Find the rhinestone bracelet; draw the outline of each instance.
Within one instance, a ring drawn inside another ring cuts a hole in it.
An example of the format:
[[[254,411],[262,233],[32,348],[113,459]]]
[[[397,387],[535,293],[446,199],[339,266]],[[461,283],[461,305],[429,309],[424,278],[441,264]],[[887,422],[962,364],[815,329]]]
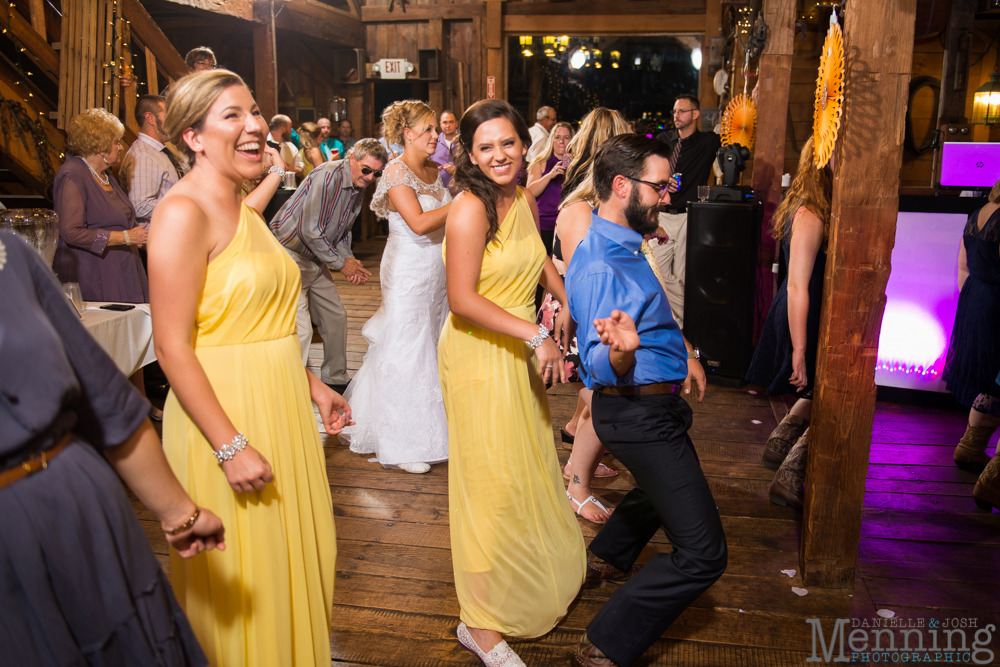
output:
[[[531,349],[533,350],[539,347],[545,339],[549,337],[549,332],[547,327],[543,324],[539,326],[538,333],[527,342]]]
[[[235,435],[230,444],[224,445],[218,450],[213,452],[220,465],[227,461],[231,460],[237,452],[244,450],[248,444],[248,440],[241,430]]]

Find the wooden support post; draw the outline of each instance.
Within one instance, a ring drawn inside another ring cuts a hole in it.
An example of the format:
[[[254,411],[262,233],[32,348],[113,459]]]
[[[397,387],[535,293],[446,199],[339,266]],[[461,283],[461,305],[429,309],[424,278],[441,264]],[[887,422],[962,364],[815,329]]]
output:
[[[709,66],[710,41],[712,37],[722,37],[722,0],[706,0],[705,7],[705,26],[701,44],[702,54],[702,65],[699,76],[699,91],[700,107],[706,109],[718,106],[719,98],[714,89],[713,81],[716,70]],[[701,127],[702,131],[712,131],[713,128]]]
[[[978,4],[977,0],[954,0],[951,8],[951,12],[945,35],[945,50],[943,55],[938,120],[940,128],[940,123],[956,123],[966,121],[965,112],[968,82],[969,57],[976,11]]]
[[[846,101],[835,157],[835,175],[807,468],[800,563],[805,586],[851,588],[854,584],[876,393],[874,381],[876,357],[898,212],[898,188],[913,46],[916,0],[894,0],[875,3],[847,0],[844,12],[844,51],[846,55]]]
[[[44,11],[44,0],[29,0],[30,13],[31,21],[31,25],[41,38],[47,42],[47,34]]]
[[[254,77],[255,98],[265,120],[269,122],[272,117],[277,114],[278,106],[275,37],[273,23],[269,15],[263,24],[254,24],[253,33]]]
[[[149,47],[144,47],[146,68],[148,94],[155,94],[159,94],[158,76],[156,58]]]
[[[768,40],[759,62],[757,130],[753,163],[752,186],[761,198],[764,212],[759,251],[758,279],[766,285],[773,285],[771,266],[775,259],[776,244],[770,234],[772,217],[781,199],[781,178],[784,165],[787,112],[792,64],[796,0],[766,0],[763,7],[764,19],[768,27]],[[773,289],[758,290],[759,302],[756,307],[758,312],[768,312],[772,299]]]
[[[436,49],[439,53],[438,72],[438,80],[429,82],[428,89],[428,101],[430,106],[439,113],[444,109],[444,86],[447,75],[447,68],[445,64],[445,52],[443,48],[443,39],[444,23],[442,19],[436,18],[428,21],[426,46],[420,48]]]
[[[135,119],[135,109],[137,100],[136,83],[133,77],[131,86],[121,89],[124,100],[124,121],[127,127],[137,134],[139,129],[138,124]],[[126,72],[133,72],[132,65],[132,53],[131,48],[125,50],[123,65]],[[123,42],[132,45],[130,24],[123,21],[124,27],[124,37]]]
[[[506,99],[505,76],[506,63],[504,58],[503,39],[503,0],[487,0],[486,9],[485,28],[483,32],[483,44],[485,55],[481,98],[487,98],[488,77],[494,77],[495,87],[495,98],[500,99]]]

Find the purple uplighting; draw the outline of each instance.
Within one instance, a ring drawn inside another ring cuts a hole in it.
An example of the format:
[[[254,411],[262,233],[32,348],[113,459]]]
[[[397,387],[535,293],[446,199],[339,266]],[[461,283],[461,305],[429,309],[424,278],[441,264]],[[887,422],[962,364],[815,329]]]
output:
[[[959,248],[967,214],[900,212],[897,219],[896,241],[892,255],[892,270],[886,289],[887,300],[880,336],[875,378],[877,385],[941,392],[946,391],[942,377],[958,301],[957,266]]]

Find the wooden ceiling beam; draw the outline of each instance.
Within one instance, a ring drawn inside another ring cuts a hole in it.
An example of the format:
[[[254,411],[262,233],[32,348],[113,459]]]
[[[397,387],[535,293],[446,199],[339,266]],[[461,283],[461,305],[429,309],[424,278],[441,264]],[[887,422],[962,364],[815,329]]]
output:
[[[412,22],[427,21],[436,19],[451,20],[466,20],[474,18],[483,18],[486,14],[486,2],[471,2],[467,3],[441,4],[437,5],[411,5],[403,9],[397,9],[391,12],[384,6],[365,6],[361,8],[361,18],[364,23],[395,22]]]
[[[166,2],[202,10],[217,14],[235,17],[248,21],[254,21],[254,0],[163,0]]]
[[[339,46],[355,48],[362,48],[364,44],[364,33],[360,22],[350,17],[339,17],[334,22],[310,15],[306,15],[287,8],[275,17],[275,28],[279,30],[296,32],[320,39],[334,42]]]
[[[280,4],[276,4],[275,12],[278,12],[279,7],[312,17],[333,23],[343,23],[361,32],[361,24],[351,12],[339,9],[310,0],[281,0]]]
[[[703,14],[627,15],[623,14],[605,15],[520,15],[507,13],[503,18],[503,28],[505,33],[531,35],[576,35],[580,36],[625,34],[630,35],[675,33],[703,33],[705,29],[705,18]]]
[[[138,0],[122,0],[123,16],[129,21],[132,38],[136,40],[156,54],[158,64],[163,67],[167,74],[175,79],[181,78],[190,72],[183,58],[142,6]]]
[[[563,2],[523,2],[507,3],[505,13],[509,15],[555,15],[566,16],[589,15],[603,15],[609,11],[609,3],[604,0],[583,0],[571,3]],[[673,2],[654,1],[622,0],[614,3],[613,7],[617,15],[623,16],[636,15],[704,15],[706,10],[706,0],[671,1]]]

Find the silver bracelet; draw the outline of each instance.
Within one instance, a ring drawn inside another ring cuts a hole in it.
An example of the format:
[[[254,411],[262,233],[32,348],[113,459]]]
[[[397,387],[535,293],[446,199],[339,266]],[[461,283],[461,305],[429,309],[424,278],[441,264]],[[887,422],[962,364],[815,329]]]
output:
[[[128,230],[123,230],[124,237],[126,246],[130,246],[131,244],[128,232]]]
[[[531,349],[533,350],[539,347],[545,339],[549,337],[549,330],[543,325],[539,325],[538,333],[527,342]]]
[[[267,175],[274,173],[278,175],[280,179],[284,180],[287,171],[281,168],[276,165],[272,165],[267,171]]]
[[[235,435],[230,444],[224,445],[218,450],[213,452],[220,465],[234,457],[236,453],[245,449],[248,444],[248,440],[241,430]]]

